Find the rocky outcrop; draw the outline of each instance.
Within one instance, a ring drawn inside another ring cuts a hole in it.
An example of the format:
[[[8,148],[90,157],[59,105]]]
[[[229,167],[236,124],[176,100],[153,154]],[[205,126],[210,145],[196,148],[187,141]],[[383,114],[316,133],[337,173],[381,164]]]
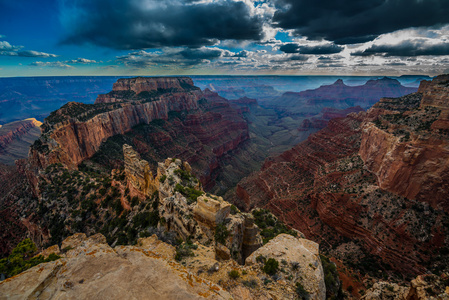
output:
[[[286,234],[280,234],[265,245],[254,252],[245,260],[245,265],[252,265],[257,264],[261,256],[265,259],[273,258],[279,262],[284,262],[284,265],[293,269],[294,277],[303,279],[303,285],[305,289],[309,294],[310,299],[326,299],[326,289],[324,281],[324,274],[319,255],[319,245],[309,240],[297,238]]]
[[[231,204],[225,201],[224,201],[222,197],[215,197],[215,199],[206,195],[203,195],[197,198],[197,204],[194,209],[195,218],[201,222],[208,224],[213,227],[217,226],[219,224],[223,223],[225,219],[229,216]]]
[[[239,262],[243,262],[244,258],[262,245],[262,240],[259,233],[259,229],[254,223],[253,217],[249,214],[231,214],[231,204],[225,201],[221,197],[204,193],[200,184],[190,173],[191,169],[189,164],[178,159],[169,158],[163,163],[159,163],[157,177],[160,181],[159,190],[159,212],[164,221],[164,227],[169,231],[173,231],[185,239],[193,237],[199,240],[216,240],[215,231],[218,226],[224,226],[228,234],[225,234],[216,249],[217,255],[228,259],[233,258]]]
[[[158,185],[159,183],[158,178],[154,178],[152,173],[148,162],[141,159],[139,154],[130,146],[125,144],[123,147],[125,170],[126,177],[130,188],[136,191],[136,192],[144,197],[148,197],[158,190]]]
[[[320,260],[316,260],[318,248],[312,243],[287,236],[279,236],[279,241],[285,241],[289,248],[276,250],[275,246],[266,244],[267,256],[280,253],[285,262],[282,266],[282,271],[271,277],[276,281],[270,281],[262,270],[260,261],[245,265],[239,265],[233,260],[216,260],[212,250],[214,246],[206,245],[196,242],[192,245],[192,253],[180,262],[177,255],[179,249],[158,239],[156,235],[139,239],[134,246],[120,246],[112,247],[107,244],[105,236],[98,234],[87,237],[81,232],[67,238],[62,242],[61,249],[56,245],[45,250],[42,254],[52,251],[57,252],[62,258],[52,262],[41,264],[27,270],[20,274],[0,282],[0,299],[47,298],[72,298],[119,299],[132,297],[136,298],[169,299],[295,299],[297,295],[296,289],[299,284],[307,289],[321,288],[321,291],[310,291],[310,299],[324,299],[318,296],[325,293],[324,282]]]
[[[120,299],[132,297],[139,299],[147,298],[162,299],[231,299],[231,295],[221,287],[192,273],[185,267],[173,261],[174,248],[168,245],[164,246],[154,238],[140,239],[137,246],[119,246],[112,248],[107,244],[105,237],[99,234],[88,238],[84,235],[78,235],[70,241],[64,241],[63,246],[72,248],[60,259],[56,261],[39,265],[0,283],[0,299],[21,299],[29,297],[46,298]]]
[[[449,113],[449,92],[448,75],[443,75],[435,78],[431,83],[425,81],[420,87],[418,97],[422,94],[419,105],[415,105],[407,109],[398,106],[397,101],[386,99],[382,100],[370,110],[369,114],[377,116],[377,126],[373,123],[369,122],[364,125],[363,130],[360,150],[359,152],[368,169],[376,175],[380,187],[407,198],[428,202],[432,207],[449,210],[449,203],[447,199],[447,191],[449,187],[449,142],[445,133],[449,128],[446,124],[445,118]]]
[[[421,103],[421,107],[431,106],[446,110],[449,109],[449,75],[441,75],[436,77],[431,81],[422,81],[417,92],[422,94],[423,96]]]
[[[395,300],[405,300],[409,292],[409,288],[394,283],[390,283],[382,281],[377,282],[370,288],[366,291],[364,296],[360,299],[367,300],[384,300],[388,299]]]
[[[408,294],[406,298],[408,300],[413,300],[436,299],[449,299],[449,281],[447,277],[445,281],[444,279],[432,274],[430,275],[422,275],[418,277],[411,281],[411,286]]]

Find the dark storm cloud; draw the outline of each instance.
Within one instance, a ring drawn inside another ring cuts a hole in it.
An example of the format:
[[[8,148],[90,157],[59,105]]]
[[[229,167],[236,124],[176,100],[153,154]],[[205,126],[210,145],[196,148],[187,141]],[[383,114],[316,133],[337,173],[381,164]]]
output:
[[[371,0],[367,1],[353,0],[275,0],[278,8],[274,15],[273,20],[278,27],[294,30],[295,34],[307,37],[311,39],[324,39],[336,42],[338,44],[347,44],[370,41],[381,34],[412,27],[427,27],[449,23],[449,0]]]
[[[208,48],[202,49],[192,49],[188,48],[178,53],[183,57],[183,58],[191,60],[202,60],[206,59],[209,60],[219,58],[222,54],[222,50],[218,49],[206,49]]]
[[[381,56],[414,56],[445,55],[449,55],[449,42],[444,43],[432,44],[423,39],[416,40],[408,40],[395,45],[373,45],[365,50],[352,53],[351,55],[356,56],[370,56],[374,55]]]
[[[343,47],[334,44],[330,44],[311,46],[302,46],[295,43],[289,43],[281,46],[279,49],[285,53],[291,53],[312,54],[332,54],[341,52],[343,49]]]
[[[206,45],[213,45],[218,40],[260,40],[263,36],[263,20],[258,16],[252,16],[249,7],[243,2],[236,2],[229,0],[207,3],[201,3],[197,1],[179,0],[158,1],[150,0],[85,0],[73,1],[65,0],[62,5],[62,21],[68,29],[68,35],[62,43],[75,44],[89,43],[117,49],[135,49],[158,48],[172,46],[200,47]]]
[[[170,48],[166,48],[162,51],[152,52],[143,51],[143,50],[132,52],[123,56],[117,57],[117,61],[121,62],[128,66],[131,66],[137,69],[142,69],[157,65],[162,65],[166,66],[173,65],[184,67],[189,67],[202,64],[206,64],[221,57],[234,57],[235,53],[217,48],[204,48],[182,48],[178,49]]]

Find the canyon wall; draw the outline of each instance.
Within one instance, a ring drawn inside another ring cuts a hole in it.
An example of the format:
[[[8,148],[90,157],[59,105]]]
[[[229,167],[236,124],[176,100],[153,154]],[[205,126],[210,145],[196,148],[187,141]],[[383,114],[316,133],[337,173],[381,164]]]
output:
[[[8,124],[0,125],[0,162],[9,165],[13,165],[15,160],[25,158],[28,156],[29,146],[40,136],[41,132],[40,127],[42,123],[33,118],[25,119],[26,120],[16,121]]]
[[[110,96],[99,96],[96,106],[88,107],[84,104],[76,103],[69,103],[57,111],[52,113],[45,121],[43,125],[43,135],[35,144],[30,153],[30,162],[34,166],[42,169],[51,164],[59,162],[68,167],[74,169],[83,160],[92,156],[99,148],[101,144],[113,135],[126,133],[134,126],[143,123],[147,124],[156,119],[167,119],[170,111],[194,110],[198,108],[198,101],[201,97],[201,91],[192,86],[189,90],[163,94],[149,100],[123,99],[118,105],[106,104],[117,100],[105,100]],[[147,90],[153,89],[162,80],[161,86],[171,86],[166,81],[158,78],[149,78],[145,82],[133,81],[138,85],[134,88],[130,82],[127,86],[130,90],[144,91],[143,85],[152,83]],[[125,85],[120,82],[112,93],[123,90]],[[180,78],[172,78],[171,83],[184,80]],[[78,111],[83,112],[78,115]]]
[[[330,119],[328,126],[288,151],[266,160],[261,170],[241,181],[237,187],[234,203],[242,209],[248,210],[254,207],[266,207],[286,223],[304,233],[307,237],[320,243],[327,253],[364,272],[375,275],[374,269],[381,269],[385,272],[393,268],[404,274],[419,274],[428,270],[432,271],[445,269],[447,257],[444,250],[449,244],[448,196],[449,180],[448,139],[447,130],[440,127],[435,128],[434,124],[446,117],[444,105],[449,100],[445,95],[449,89],[443,77],[438,77],[431,82],[423,82],[419,92],[398,98],[384,98],[367,112],[353,113],[344,118]]]
[[[383,99],[370,110],[370,115],[379,115],[376,125],[368,121],[363,127],[359,154],[364,161],[368,169],[376,175],[380,187],[391,192],[408,198],[427,202],[434,208],[438,208],[449,211],[449,203],[447,199],[449,187],[449,140],[447,136],[449,129],[447,118],[449,111],[449,75],[437,76],[432,82],[424,81],[420,86],[418,95],[422,95],[419,103],[415,102],[413,106],[406,110],[398,103],[391,99]]]

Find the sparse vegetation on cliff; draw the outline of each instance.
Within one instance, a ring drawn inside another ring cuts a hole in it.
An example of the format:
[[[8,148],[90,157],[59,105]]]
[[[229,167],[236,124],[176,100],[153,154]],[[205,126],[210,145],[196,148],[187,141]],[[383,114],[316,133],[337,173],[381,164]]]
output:
[[[0,260],[0,274],[4,274],[6,278],[14,276],[32,267],[44,262],[48,262],[53,261],[60,258],[59,256],[53,253],[46,258],[41,255],[34,256],[38,252],[35,244],[30,239],[26,239],[21,242],[14,248],[9,256]]]
[[[273,275],[278,271],[279,267],[279,262],[273,258],[270,258],[265,261],[263,268],[262,268],[264,272],[270,275]]]
[[[226,243],[226,240],[229,235],[229,233],[225,225],[223,224],[218,224],[215,229],[215,233],[214,238],[215,236],[215,241],[219,243],[224,244]]]
[[[141,202],[130,197],[126,190],[121,190],[120,186],[125,186],[125,178],[123,169],[112,177],[105,174],[100,170],[81,164],[78,171],[69,171],[61,165],[50,165],[45,171],[47,180],[41,180],[40,185],[43,200],[39,202],[38,214],[49,228],[51,235],[50,245],[60,243],[65,237],[77,232],[83,232],[87,233],[100,232],[104,234],[109,244],[135,244],[140,232],[144,235],[155,228],[160,220],[157,208],[157,193]],[[125,209],[122,203],[123,199],[131,206],[131,210]],[[111,185],[114,180],[116,185]]]
[[[251,212],[255,219],[255,224],[262,230],[261,235],[263,238],[263,243],[266,244],[270,240],[280,234],[283,233],[289,234],[296,237],[298,233],[294,230],[288,229],[286,225],[278,220],[272,213],[267,210],[263,209],[255,209]]]

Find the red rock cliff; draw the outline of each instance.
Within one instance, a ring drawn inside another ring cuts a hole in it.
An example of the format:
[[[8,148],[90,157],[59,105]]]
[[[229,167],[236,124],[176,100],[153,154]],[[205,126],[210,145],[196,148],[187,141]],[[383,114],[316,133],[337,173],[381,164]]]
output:
[[[27,119],[6,124],[2,126],[0,124],[0,151],[5,148],[14,141],[18,139],[27,134],[29,130],[34,129],[32,128],[40,127],[42,123],[33,118],[29,118],[31,119]]]
[[[33,166],[41,169],[52,163],[61,163],[70,168],[76,168],[81,161],[92,156],[99,148],[102,142],[114,135],[128,132],[133,126],[143,123],[147,124],[156,119],[168,119],[168,112],[198,109],[198,101],[202,95],[201,91],[192,85],[187,85],[192,81],[186,78],[170,78],[166,80],[159,78],[136,78],[120,80],[114,86],[113,94],[117,92],[130,92],[119,102],[112,100],[106,100],[109,96],[99,96],[96,104],[92,105],[77,103],[70,103],[50,115],[43,124],[43,134],[40,139],[32,148],[30,152],[30,161]],[[167,87],[184,85],[172,92],[139,96],[135,91],[150,91],[160,86]]]
[[[446,123],[449,110],[449,76],[438,76],[431,82],[423,82],[419,88],[422,98],[419,104],[419,109],[415,106],[413,110],[405,110],[395,106],[390,99],[383,99],[371,109],[370,114],[383,114],[376,121],[377,126],[371,122],[367,122],[363,127],[361,139],[360,155],[368,169],[376,175],[381,188],[410,199],[415,199],[427,202],[435,208],[440,208],[449,211],[448,191],[449,187],[449,141],[447,134],[449,127]]]
[[[375,274],[380,269],[386,272],[392,268],[404,274],[417,274],[430,270],[447,266],[444,249],[449,245],[449,218],[447,213],[449,182],[449,141],[446,129],[433,125],[446,117],[444,105],[449,99],[443,96],[449,88],[444,88],[440,77],[430,83],[424,83],[420,90],[424,95],[426,106],[421,102],[422,94],[418,93],[398,98],[384,98],[366,113],[352,114],[346,117],[331,120],[326,128],[311,136],[304,142],[276,157],[266,160],[262,169],[243,180],[237,186],[235,204],[242,208],[266,207],[288,224],[304,233],[307,237],[320,243],[327,253],[359,268],[364,273]],[[370,266],[376,260],[378,265]]]

